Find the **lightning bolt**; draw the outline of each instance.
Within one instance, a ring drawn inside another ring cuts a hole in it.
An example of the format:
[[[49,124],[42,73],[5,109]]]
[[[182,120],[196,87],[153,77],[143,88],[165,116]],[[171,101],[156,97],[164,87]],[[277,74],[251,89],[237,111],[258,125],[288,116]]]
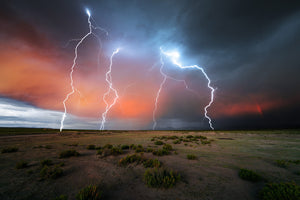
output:
[[[185,66],[181,64],[178,60],[180,56],[180,55],[177,51],[167,52],[163,51],[163,50],[160,46],[160,54],[161,58],[160,59],[161,63],[160,72],[163,76],[164,77],[162,82],[161,83],[155,99],[155,106],[153,112],[153,130],[155,129],[157,124],[155,116],[157,110],[157,106],[160,94],[163,87],[165,83],[168,78],[177,81],[182,81],[185,85],[187,90],[188,90],[196,94],[196,92],[190,89],[187,84],[185,80],[179,80],[166,75],[162,70],[164,66],[163,57],[163,55],[169,58],[173,64],[181,68],[182,69],[188,69],[186,68],[192,69],[194,68],[200,70],[208,81],[207,86],[211,91],[210,94],[210,99],[209,103],[205,106],[204,110],[205,114],[205,118],[207,118],[211,129],[214,130],[214,127],[213,127],[211,118],[208,116],[208,112],[207,110],[212,104],[214,100],[214,93],[215,89],[211,86],[211,81],[210,79],[202,67],[200,67],[197,65]]]
[[[109,69],[106,74],[106,82],[107,82],[109,87],[108,91],[104,94],[103,99],[106,105],[106,109],[105,110],[102,114],[102,120],[100,128],[100,130],[104,130],[104,126],[106,122],[106,118],[107,114],[112,107],[114,106],[117,101],[117,100],[119,97],[117,90],[113,87],[112,78],[111,72],[112,72],[113,57],[119,52],[120,48],[117,48],[112,54],[110,58],[110,62]],[[110,94],[111,90],[113,92],[115,96],[112,103],[110,104],[106,101],[106,97]]]
[[[74,86],[73,76],[74,70],[77,64],[76,62],[77,60],[78,54],[78,50],[79,46],[83,43],[83,41],[91,35],[93,35],[99,41],[100,47],[102,46],[101,41],[98,35],[97,35],[92,31],[98,29],[106,33],[107,36],[108,34],[108,32],[104,29],[97,26],[93,26],[91,22],[92,17],[89,9],[85,9],[86,13],[88,16],[88,20],[89,32],[81,38],[79,39],[74,39],[70,40],[67,45],[69,44],[69,42],[78,41],[75,47],[74,52],[75,56],[74,57],[73,62],[69,76],[70,76],[70,81],[71,91],[68,93],[63,101],[64,111],[61,121],[60,130],[60,132],[62,132],[64,125],[64,121],[67,115],[67,108],[66,104],[69,98],[76,92],[78,92],[80,95],[81,97],[81,94],[78,89]]]

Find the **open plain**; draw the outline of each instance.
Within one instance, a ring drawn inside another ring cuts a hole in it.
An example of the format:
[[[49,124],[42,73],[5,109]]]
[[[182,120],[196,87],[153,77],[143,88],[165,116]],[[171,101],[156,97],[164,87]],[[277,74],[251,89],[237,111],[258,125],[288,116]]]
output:
[[[1,153],[0,158],[0,199],[4,200],[13,199],[75,199],[80,190],[89,185],[96,185],[101,191],[102,199],[175,199],[182,200],[205,199],[246,199],[251,200],[260,199],[260,190],[268,183],[291,182],[300,185],[300,130],[224,131],[93,131],[67,130],[60,134],[56,130],[34,129],[1,129],[0,144]],[[148,168],[140,162],[132,162],[125,165],[120,164],[120,159],[132,155],[139,155],[143,160],[152,159],[157,159],[165,169],[169,169],[181,175],[179,179],[168,187],[152,187],[146,184],[144,173]],[[260,176],[259,180],[251,181],[243,179],[238,175],[241,169],[251,170]],[[80,155],[70,156],[62,156],[62,151],[73,150]]]

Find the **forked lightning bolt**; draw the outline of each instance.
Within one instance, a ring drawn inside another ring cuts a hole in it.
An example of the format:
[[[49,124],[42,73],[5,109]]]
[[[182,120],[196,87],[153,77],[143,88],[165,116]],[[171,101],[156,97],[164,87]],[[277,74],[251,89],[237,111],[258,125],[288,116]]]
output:
[[[100,130],[104,130],[104,127],[106,122],[106,118],[107,114],[112,107],[114,106],[117,101],[117,100],[119,97],[117,90],[113,87],[112,78],[111,72],[112,72],[113,57],[118,53],[120,49],[118,47],[112,54],[110,58],[110,62],[109,69],[106,74],[106,82],[107,82],[109,87],[108,91],[104,94],[103,99],[104,103],[105,101],[106,107],[105,112],[102,113],[102,122],[100,128]],[[110,104],[107,102],[106,97],[110,94],[111,90],[113,92],[115,96],[112,103]]]
[[[75,89],[73,78],[74,68],[75,68],[77,63],[76,63],[78,55],[78,49],[79,47],[85,39],[91,35],[95,36],[99,42],[100,46],[101,45],[101,41],[99,37],[94,32],[93,34],[93,29],[99,29],[105,32],[107,36],[108,32],[103,29],[102,28],[93,26],[91,22],[91,14],[89,10],[87,9],[86,8],[86,13],[88,16],[88,18],[89,32],[81,38],[79,39],[73,39],[70,41],[78,41],[75,47],[74,51],[75,55],[73,61],[70,74],[70,80],[71,92],[68,93],[63,101],[64,111],[61,121],[60,131],[61,133],[64,126],[64,121],[66,117],[67,113],[67,108],[66,103],[71,95],[73,95],[75,91],[79,92],[79,91],[76,87]]]
[[[163,72],[162,70],[164,66],[163,57],[163,55],[167,57],[171,60],[173,64],[181,68],[181,69],[185,69],[189,68],[192,69],[194,68],[200,70],[204,75],[208,82],[207,87],[211,90],[210,95],[210,100],[208,104],[204,107],[205,116],[208,120],[210,128],[214,131],[214,127],[213,127],[211,118],[208,115],[208,111],[206,110],[210,107],[214,100],[214,93],[215,89],[211,86],[211,81],[207,74],[206,73],[203,68],[196,65],[186,66],[182,65],[178,60],[180,56],[180,55],[177,51],[167,52],[163,51],[162,47],[161,49],[160,47],[161,61],[161,65],[160,72],[163,76],[164,78],[160,85],[160,87],[157,93],[155,101],[155,107],[153,113],[153,123],[154,121],[153,127],[153,131],[155,128],[157,123],[155,117],[156,112],[157,108],[158,99],[162,89],[168,77],[169,78],[178,81],[183,81],[186,87],[186,88],[190,90],[184,80],[178,80],[168,76],[164,73]]]

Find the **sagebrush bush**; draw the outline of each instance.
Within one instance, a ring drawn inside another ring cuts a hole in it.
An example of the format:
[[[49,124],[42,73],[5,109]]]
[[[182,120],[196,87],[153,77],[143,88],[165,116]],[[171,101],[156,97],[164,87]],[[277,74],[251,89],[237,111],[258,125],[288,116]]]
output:
[[[42,167],[45,166],[49,166],[53,164],[52,161],[53,160],[47,159],[43,160],[40,162],[40,164]]]
[[[165,143],[159,140],[157,141],[155,141],[154,144],[157,145],[163,145]]]
[[[161,188],[169,188],[173,187],[176,183],[178,181],[181,179],[180,174],[171,170],[164,168],[155,168],[153,169],[147,169],[145,173],[144,174],[144,179],[148,187]]]
[[[96,185],[90,185],[80,190],[79,192],[76,196],[76,200],[101,200],[102,196],[102,192],[103,193]]]
[[[102,155],[103,151],[103,149],[99,149],[98,151],[97,149],[97,154],[100,155]]]
[[[173,141],[173,144],[180,144],[181,142],[181,140],[177,140]]]
[[[157,159],[148,159],[144,161],[143,164],[145,168],[155,168],[153,167],[158,168],[162,166],[162,163]]]
[[[113,145],[109,144],[107,144],[103,146],[103,149],[109,149],[113,148]]]
[[[60,151],[59,158],[66,158],[74,156],[79,156],[80,154],[75,150],[65,150],[61,152]]]
[[[122,145],[121,148],[122,150],[129,149],[129,145]]]
[[[16,164],[16,169],[22,169],[28,167],[28,162],[24,161],[21,161]]]
[[[156,149],[158,150],[153,150],[152,154],[158,156],[169,155],[170,153],[168,150],[164,149]]]
[[[144,152],[145,150],[142,145],[138,145],[135,150],[136,153]]]
[[[170,151],[174,148],[171,147],[173,146],[169,144],[164,144],[163,146],[163,150],[164,149],[168,151]]]
[[[154,151],[153,148],[149,148],[149,146],[146,150],[146,152],[149,152],[147,153],[152,152]]]
[[[292,182],[289,182],[285,183],[270,183],[265,186],[260,192],[260,196],[262,200],[299,200],[300,198],[300,186]]]
[[[96,146],[94,145],[88,145],[87,148],[89,150],[95,150],[96,148]]]
[[[134,144],[132,144],[128,147],[130,147],[130,149],[134,150],[138,147]]]
[[[10,153],[17,152],[19,149],[16,147],[5,147],[7,148],[3,148],[1,151],[1,153]]]
[[[41,178],[46,179],[56,179],[62,176],[63,174],[63,169],[58,166],[50,167],[46,165],[41,169],[40,174]]]
[[[122,148],[121,150],[119,147],[112,147],[110,150],[110,154],[115,156],[123,154]]]
[[[240,168],[242,169],[240,169],[238,174],[240,178],[246,180],[250,181],[255,182],[262,180],[262,177],[260,175],[253,171],[246,169]]]
[[[61,195],[57,197],[53,200],[68,200],[68,197],[65,195]]]
[[[211,141],[205,140],[201,140],[201,144],[211,144]]]
[[[288,160],[289,163],[298,164],[300,164],[300,160]]]
[[[187,157],[187,159],[192,160],[196,160],[197,159],[196,155],[192,154],[188,154]]]
[[[131,154],[133,155],[129,155],[119,160],[118,164],[121,166],[127,166],[129,164],[133,163],[137,163],[137,164],[141,163],[146,159],[144,158],[140,155],[136,154]]]
[[[288,166],[288,162],[284,160],[277,160],[275,161],[277,166],[284,168],[286,168]]]

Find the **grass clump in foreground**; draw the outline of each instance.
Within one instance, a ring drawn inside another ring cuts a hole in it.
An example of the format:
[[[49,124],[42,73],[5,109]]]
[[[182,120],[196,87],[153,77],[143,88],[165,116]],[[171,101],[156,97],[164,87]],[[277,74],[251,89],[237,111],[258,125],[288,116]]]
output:
[[[46,165],[46,166],[43,167],[40,172],[40,175],[42,179],[56,179],[62,176],[63,174],[63,169],[58,166],[56,166],[52,168]]]
[[[196,160],[197,159],[196,155],[192,154],[188,154],[187,157],[187,159],[192,160]]]
[[[152,169],[147,169],[145,173],[144,174],[144,178],[145,182],[148,187],[159,188],[171,188],[171,187],[175,186],[176,182],[180,180],[181,179],[180,174],[177,173],[171,170],[164,168],[156,168]]]
[[[21,161],[16,164],[16,169],[22,169],[28,167],[28,162],[24,161]]]
[[[285,160],[276,160],[275,163],[276,161],[276,165],[282,168],[287,168],[288,164],[289,163]]]
[[[163,145],[165,143],[159,140],[157,141],[155,141],[154,144],[157,145]]]
[[[3,148],[1,151],[1,153],[10,153],[17,152],[19,149],[16,147],[6,147],[8,148]]]
[[[63,151],[59,154],[59,158],[68,158],[74,156],[79,156],[80,154],[75,150],[66,150],[64,151]]]
[[[131,154],[133,155],[129,155],[119,160],[118,164],[121,166],[127,166],[129,164],[133,163],[137,163],[137,164],[141,163],[146,159],[144,158],[140,155],[136,154]]]
[[[240,168],[242,169],[240,169],[238,174],[241,179],[250,181],[255,182],[262,180],[262,177],[253,171],[246,169]]]
[[[260,192],[260,196],[262,200],[292,200],[300,199],[300,186],[292,182],[289,182],[285,183],[270,183],[265,186]]]
[[[153,150],[152,154],[158,156],[169,155],[170,153],[170,151],[166,149],[156,149],[158,150]]]
[[[53,164],[52,161],[53,160],[47,159],[43,160],[40,162],[40,163],[42,167],[47,166],[49,166]]]
[[[88,145],[87,148],[89,150],[95,150],[96,148],[96,146],[94,145]]]
[[[57,197],[53,200],[68,200],[68,196],[64,195],[61,195]]]
[[[157,159],[147,159],[149,160],[145,160],[143,163],[144,167],[147,168],[158,168],[162,166],[162,163]]]
[[[90,185],[80,190],[78,194],[76,196],[76,200],[100,200],[102,197],[102,191],[95,185]]]

